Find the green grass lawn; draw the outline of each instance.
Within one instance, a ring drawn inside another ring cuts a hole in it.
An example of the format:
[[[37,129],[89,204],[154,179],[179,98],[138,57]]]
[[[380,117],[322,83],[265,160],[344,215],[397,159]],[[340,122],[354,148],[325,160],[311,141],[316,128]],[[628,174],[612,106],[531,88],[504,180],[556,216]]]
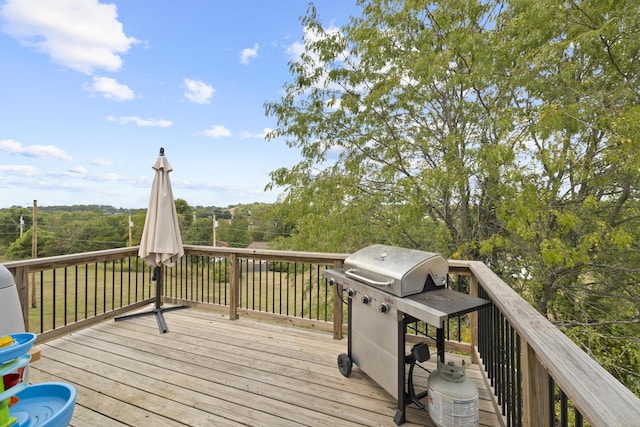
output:
[[[30,276],[29,305],[35,299],[35,307],[29,307],[29,329],[35,333],[40,333],[107,312],[155,296],[155,282],[151,281],[151,269],[144,264],[129,267],[127,260],[89,264],[34,273]],[[240,282],[240,308],[319,320],[331,320],[333,309],[333,289],[327,286],[320,271],[301,267],[295,271],[242,271]],[[165,269],[164,294],[175,298],[222,305],[228,305],[231,297],[227,271],[222,264],[204,268],[200,265],[186,263],[177,268]],[[35,282],[35,293],[31,292]]]

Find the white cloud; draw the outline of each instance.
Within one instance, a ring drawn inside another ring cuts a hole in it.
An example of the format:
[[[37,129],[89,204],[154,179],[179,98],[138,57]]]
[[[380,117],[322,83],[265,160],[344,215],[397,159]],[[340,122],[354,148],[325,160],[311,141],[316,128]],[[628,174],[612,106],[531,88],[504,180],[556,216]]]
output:
[[[110,160],[102,158],[94,158],[92,159],[91,160],[91,164],[98,166],[112,166],[113,164],[114,163]]]
[[[131,100],[136,97],[134,92],[128,86],[120,84],[113,78],[105,77],[94,77],[92,84],[85,84],[84,89],[89,92],[96,92],[102,95],[104,98],[118,101]]]
[[[253,138],[264,139],[268,133],[272,131],[272,129],[270,128],[264,128],[262,132],[257,132],[259,133],[247,131],[242,131],[240,136],[244,138]]]
[[[75,167],[69,169],[68,172],[74,175],[84,175],[88,172],[86,168],[82,166],[79,165]]]
[[[112,173],[108,173],[100,176],[101,181],[102,180],[113,181],[120,181],[124,180],[124,177],[118,174]]]
[[[202,104],[206,104],[210,103],[212,97],[215,91],[213,87],[201,81],[186,78],[184,81],[184,85],[186,89],[185,96],[186,98],[195,103]]]
[[[21,43],[49,56],[53,62],[89,75],[96,69],[111,71],[118,71],[122,65],[121,54],[126,53],[137,40],[124,34],[122,25],[118,20],[117,7],[113,4],[102,4],[95,0],[7,0],[0,9],[0,17],[3,21],[3,31]]]
[[[123,125],[127,124],[131,122],[135,124],[140,127],[170,127],[173,123],[170,121],[162,119],[143,119],[139,117],[135,116],[125,116],[119,117],[109,116],[105,119],[108,121],[117,123]]]
[[[297,41],[295,41],[295,42],[288,46],[287,47],[286,52],[289,56],[291,59],[296,61],[300,59],[301,55],[303,54],[305,50],[305,46],[303,42]]]
[[[6,153],[21,155],[27,157],[47,158],[48,157],[68,161],[72,159],[65,151],[60,149],[53,145],[39,145],[23,146],[20,142],[12,140],[0,140],[0,152],[8,152]]]
[[[31,166],[23,165],[0,165],[0,172],[8,172],[15,175],[26,176],[30,177],[38,175],[38,171],[35,167]]]
[[[78,177],[82,178],[87,176],[88,170],[84,167],[79,165],[74,167],[70,168],[65,171],[61,172],[57,171],[52,171],[47,173],[48,176],[58,179],[62,177],[73,177],[77,178]],[[60,185],[65,185],[65,183],[60,183]]]
[[[202,132],[207,136],[214,138],[231,136],[231,131],[221,125],[214,125],[209,129]]]
[[[249,59],[252,58],[256,57],[258,54],[258,50],[259,46],[258,43],[255,43],[253,48],[246,48],[241,51],[240,56],[240,62],[243,64],[248,65],[249,63]]]

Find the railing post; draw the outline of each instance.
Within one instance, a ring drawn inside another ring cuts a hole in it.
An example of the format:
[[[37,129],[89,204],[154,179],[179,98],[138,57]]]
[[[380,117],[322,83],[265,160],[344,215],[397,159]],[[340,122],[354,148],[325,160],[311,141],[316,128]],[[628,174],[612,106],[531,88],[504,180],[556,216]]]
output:
[[[334,288],[333,305],[333,338],[340,341],[343,337],[343,303],[342,296],[343,290],[341,284],[335,283],[333,287]],[[335,261],[333,268],[340,268],[342,265],[342,261]]]
[[[230,305],[229,309],[230,311],[229,316],[230,320],[238,320],[238,314],[237,310],[239,305],[239,287],[240,289],[239,282],[240,284],[239,275],[240,272],[238,255],[236,253],[232,253],[230,257],[231,270],[230,275]]]
[[[469,314],[470,326],[470,342],[472,350],[471,353],[471,362],[475,364],[480,364],[480,358],[478,352],[478,346],[479,340],[478,335],[479,327],[478,312],[474,311]],[[469,281],[469,293],[471,296],[478,297],[478,281],[476,277],[472,275]]]
[[[523,391],[523,427],[533,427],[545,425],[549,417],[548,373],[546,369],[539,361],[534,350],[527,342],[523,340],[522,351],[522,367],[523,373],[522,377]]]
[[[14,278],[21,307],[25,331],[29,331],[29,274],[28,267],[9,268]]]

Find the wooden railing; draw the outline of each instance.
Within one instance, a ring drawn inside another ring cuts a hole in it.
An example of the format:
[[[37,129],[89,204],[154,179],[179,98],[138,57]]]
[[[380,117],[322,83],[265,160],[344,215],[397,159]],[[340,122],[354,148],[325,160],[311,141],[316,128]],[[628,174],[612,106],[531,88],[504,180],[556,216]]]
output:
[[[452,319],[446,327],[448,348],[469,353],[472,359],[483,366],[486,381],[496,394],[495,404],[506,426],[637,426],[640,419],[640,400],[565,336],[481,262],[450,260],[450,286],[490,300],[491,307],[463,318]],[[224,310],[232,320],[244,315],[284,321],[290,324],[333,331],[334,337],[340,339],[345,329],[342,291],[329,286],[322,273],[324,269],[340,267],[347,254],[334,254],[226,248],[186,245],[183,260],[172,268],[164,270],[164,302]],[[152,303],[155,290],[150,268],[137,257],[137,247],[5,263],[15,277],[27,329],[39,334],[39,341],[45,341]]]
[[[153,301],[154,289],[150,285],[151,269],[138,258],[138,247],[125,248],[35,259],[4,263],[5,267],[14,275],[21,304],[26,330],[38,334],[38,341],[45,341],[146,305]]]
[[[522,298],[483,263],[471,261],[450,261],[450,269],[461,274],[470,274],[471,280],[478,289],[479,296],[492,300],[492,309],[478,315],[478,352],[484,363],[488,378],[495,391],[507,424],[517,426],[553,426],[577,425],[629,427],[640,425],[640,399],[591,358]],[[573,417],[569,410],[572,406],[575,410]]]

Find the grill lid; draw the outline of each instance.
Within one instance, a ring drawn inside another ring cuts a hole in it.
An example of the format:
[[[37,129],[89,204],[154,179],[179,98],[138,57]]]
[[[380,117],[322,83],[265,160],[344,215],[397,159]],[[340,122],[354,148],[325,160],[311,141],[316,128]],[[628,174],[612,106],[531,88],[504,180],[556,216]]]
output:
[[[446,259],[439,254],[417,250],[384,245],[376,244],[359,250],[344,260],[345,275],[372,286],[378,287],[397,296],[402,297],[422,292],[431,287],[439,288],[445,285],[448,272],[448,264]]]

